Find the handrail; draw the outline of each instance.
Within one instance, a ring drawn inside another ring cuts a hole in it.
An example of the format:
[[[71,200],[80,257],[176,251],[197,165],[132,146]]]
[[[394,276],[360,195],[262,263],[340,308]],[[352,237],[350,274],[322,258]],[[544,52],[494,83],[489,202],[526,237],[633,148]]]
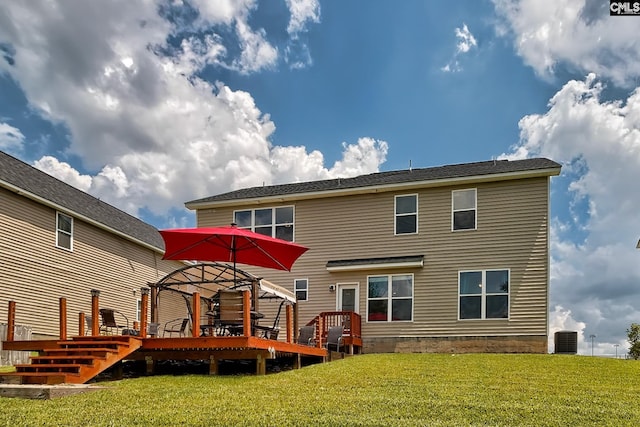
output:
[[[351,311],[328,311],[320,313],[309,322],[308,321],[307,326],[315,326],[316,328],[315,341],[317,346],[321,347],[326,340],[329,328],[336,326],[344,326],[343,336],[353,338],[361,339],[361,314]]]

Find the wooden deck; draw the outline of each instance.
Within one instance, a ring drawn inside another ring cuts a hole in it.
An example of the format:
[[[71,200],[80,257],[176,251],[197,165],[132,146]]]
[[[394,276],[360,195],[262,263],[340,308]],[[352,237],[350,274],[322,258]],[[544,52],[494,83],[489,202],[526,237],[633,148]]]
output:
[[[146,362],[148,375],[153,373],[156,361],[165,360],[208,360],[210,374],[217,374],[219,360],[256,360],[256,374],[262,375],[266,373],[266,361],[285,357],[294,359],[294,368],[302,366],[302,358],[310,358],[318,362],[326,361],[331,356],[327,349],[249,336],[150,338],[142,338],[126,336],[80,336],[65,340],[5,341],[2,347],[7,350],[38,352],[39,356],[33,357],[31,364],[16,366],[17,372],[3,375],[10,381],[12,376],[17,381],[27,384],[85,383],[107,369],[124,360],[142,360]]]

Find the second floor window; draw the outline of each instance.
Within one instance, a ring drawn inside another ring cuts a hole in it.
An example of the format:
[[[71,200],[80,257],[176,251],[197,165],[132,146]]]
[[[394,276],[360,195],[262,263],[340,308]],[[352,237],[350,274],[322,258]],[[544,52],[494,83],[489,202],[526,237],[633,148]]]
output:
[[[288,241],[294,241],[294,210],[293,206],[285,206],[283,207],[254,209],[248,210],[240,210],[234,212],[234,221],[239,228],[244,228],[262,234]]]
[[[477,217],[476,213],[477,197],[476,189],[465,189],[463,190],[456,190],[452,191],[452,230],[472,230],[477,228]]]
[[[417,233],[417,195],[402,195],[395,197],[395,234],[412,234]]]
[[[62,248],[71,251],[73,248],[73,218],[69,216],[59,212],[57,214],[56,226],[57,230],[56,241],[56,247]]]

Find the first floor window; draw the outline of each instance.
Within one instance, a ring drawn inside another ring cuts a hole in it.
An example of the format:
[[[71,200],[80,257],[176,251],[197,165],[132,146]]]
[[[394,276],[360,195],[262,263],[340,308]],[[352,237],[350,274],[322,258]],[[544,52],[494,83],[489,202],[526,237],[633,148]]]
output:
[[[308,279],[295,279],[294,284],[294,292],[296,296],[297,301],[304,301],[308,300]]]
[[[59,212],[57,214],[57,225],[56,246],[68,250],[72,250],[73,242],[73,218],[69,216]]]
[[[262,234],[288,241],[294,241],[294,210],[293,206],[283,206],[285,207],[268,208],[234,211],[234,222],[240,228],[244,228]]]
[[[367,316],[367,321],[411,321],[413,308],[413,274],[400,274],[398,275],[381,275],[368,277]]]
[[[509,317],[509,270],[467,271],[459,272],[459,319],[504,319]]]
[[[141,321],[142,305],[142,301],[141,299],[137,299],[136,308],[136,319],[137,321]]]

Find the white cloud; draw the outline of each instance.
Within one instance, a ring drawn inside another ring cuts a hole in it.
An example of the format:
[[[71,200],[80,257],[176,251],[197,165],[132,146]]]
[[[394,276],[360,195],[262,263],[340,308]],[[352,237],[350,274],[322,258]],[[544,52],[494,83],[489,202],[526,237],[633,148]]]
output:
[[[92,182],[92,178],[87,175],[82,175],[70,165],[66,162],[62,162],[51,156],[45,156],[35,162],[34,166],[39,169],[56,178],[85,192],[90,189]]]
[[[551,301],[563,301],[563,306],[571,310],[573,318],[586,324],[587,333],[597,335],[601,343],[619,342],[629,324],[640,319],[640,252],[635,248],[640,232],[638,221],[640,202],[638,187],[640,180],[640,87],[625,100],[601,101],[603,86],[592,73],[582,81],[570,81],[551,98],[547,113],[525,116],[520,122],[520,141],[505,158],[540,156],[548,157],[566,165],[561,182],[555,179],[554,192],[567,195],[571,204],[584,206],[582,212],[564,224],[555,220],[552,224],[552,242]],[[586,235],[584,241],[569,240],[565,228],[577,227]]]
[[[320,22],[320,3],[316,0],[285,0],[288,6],[291,14],[291,17],[287,29],[287,33],[294,35],[306,30],[306,26],[308,22],[316,23]]]
[[[12,126],[6,123],[0,122],[0,150],[5,152],[10,153],[16,154],[21,152],[23,144],[25,137],[19,129]]]
[[[596,0],[494,0],[496,11],[502,20],[498,28],[498,33],[513,35],[515,48],[520,56],[540,75],[548,78],[553,75],[559,65],[565,65],[571,70],[578,70],[585,73],[594,72],[604,77],[610,78],[619,85],[632,85],[640,76],[640,40],[637,36],[638,21],[627,17],[609,17],[608,2]]]
[[[227,0],[189,2],[200,14],[186,29],[160,17],[156,3],[121,1],[89,3],[57,1],[21,3],[10,2],[0,5],[0,39],[11,45],[11,58],[0,57],[0,69],[19,84],[32,107],[46,119],[63,124],[69,130],[71,145],[63,150],[80,157],[87,172],[80,173],[69,165],[46,156],[37,162],[38,167],[61,179],[135,215],[144,207],[157,216],[182,207],[185,201],[247,186],[299,180],[314,180],[341,174],[374,172],[385,159],[387,143],[362,141],[345,147],[344,158],[330,169],[324,168],[322,155],[317,152],[307,153],[305,147],[272,147],[270,139],[276,127],[269,116],[260,111],[249,93],[232,89],[221,82],[212,83],[198,78],[197,73],[211,63],[246,73],[273,65],[279,51],[267,42],[264,30],[249,27],[250,14],[258,6],[255,1],[238,2]],[[318,21],[319,7],[315,2],[289,2],[296,31],[303,32],[305,23]],[[24,138],[14,129],[5,128],[4,143],[16,144]],[[216,30],[219,24],[238,37],[233,47]],[[178,39],[173,46],[166,43],[170,36]],[[176,16],[182,4],[174,1]],[[290,159],[295,159],[296,168],[290,168]]]
[[[440,71],[449,72],[456,72],[463,71],[459,61],[460,56],[468,53],[473,48],[477,47],[477,43],[476,39],[465,24],[463,23],[462,28],[455,28],[455,33],[457,41],[456,47],[456,51],[449,63],[442,67]]]

